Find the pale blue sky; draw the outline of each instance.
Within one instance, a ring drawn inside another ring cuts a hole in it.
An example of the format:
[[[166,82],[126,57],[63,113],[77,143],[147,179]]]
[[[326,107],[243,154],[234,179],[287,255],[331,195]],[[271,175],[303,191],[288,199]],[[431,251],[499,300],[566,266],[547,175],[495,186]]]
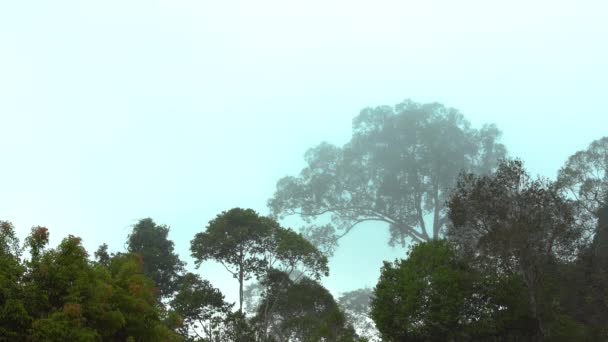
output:
[[[104,241],[114,250],[121,250],[130,225],[147,215],[170,226],[179,252],[192,266],[188,249],[191,237],[219,212],[237,206],[254,208],[263,214],[277,178],[300,171],[305,150],[324,140],[340,145],[349,139],[351,119],[365,106],[393,105],[408,97],[418,102],[437,101],[460,109],[475,126],[495,122],[504,133],[503,141],[513,156],[522,157],[531,171],[552,177],[567,157],[608,132],[607,86],[608,74],[608,1],[469,1],[319,1],[232,1],[173,0],[157,1],[5,1],[0,2],[0,219],[12,220],[23,238],[33,224],[49,226],[53,245],[69,233],[81,236],[90,252]],[[323,282],[334,292],[375,285],[381,261],[403,255],[403,250],[386,247],[387,231],[379,225],[367,225],[346,237],[332,263],[331,276]],[[234,300],[235,282],[219,269],[210,265],[200,272]]]

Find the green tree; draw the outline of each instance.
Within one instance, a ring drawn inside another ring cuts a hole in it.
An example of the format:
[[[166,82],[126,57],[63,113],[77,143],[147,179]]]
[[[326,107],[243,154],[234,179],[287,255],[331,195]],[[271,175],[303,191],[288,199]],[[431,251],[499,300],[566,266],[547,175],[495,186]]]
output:
[[[184,268],[184,263],[180,260],[178,255],[174,251],[174,243],[168,237],[170,229],[165,225],[158,225],[150,218],[144,218],[134,225],[131,233],[128,237],[127,246],[128,253],[135,253],[141,255],[143,259],[144,274],[150,278],[155,282],[162,298],[170,297],[175,291],[178,285],[177,281]]]
[[[299,234],[281,227],[277,222],[269,218],[260,216],[252,209],[236,208],[223,212],[209,222],[206,231],[197,233],[191,243],[192,254],[198,268],[205,260],[214,260],[220,263],[239,281],[239,312],[242,312],[244,297],[244,282],[254,277],[261,277],[272,267],[279,268],[288,272],[301,268],[317,277],[328,274],[327,258]]]
[[[276,192],[269,202],[272,213],[277,216],[298,215],[311,226],[304,229],[313,241],[325,243],[327,253],[332,251],[338,239],[362,222],[371,221],[383,222],[389,226],[391,234],[390,244],[405,244],[406,237],[418,242],[438,238],[447,221],[445,203],[460,171],[488,173],[506,153],[505,147],[497,142],[501,133],[494,125],[487,125],[480,129],[473,129],[460,112],[437,103],[421,104],[407,100],[393,107],[386,106],[364,109],[353,121],[353,132],[351,140],[341,148],[324,142],[305,153],[307,165],[297,177],[284,177],[278,181]],[[331,225],[317,225],[318,219],[331,218]],[[429,217],[433,220],[428,224]]]

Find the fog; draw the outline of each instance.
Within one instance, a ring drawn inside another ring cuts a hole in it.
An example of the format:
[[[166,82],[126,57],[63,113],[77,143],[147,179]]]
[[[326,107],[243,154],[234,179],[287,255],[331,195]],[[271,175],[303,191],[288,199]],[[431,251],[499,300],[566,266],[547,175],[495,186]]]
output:
[[[363,108],[397,104],[407,98],[420,103],[438,102],[461,111],[475,129],[492,122],[504,133],[501,140],[511,157],[521,157],[530,173],[553,178],[569,156],[607,133],[606,84],[608,77],[606,1],[332,1],[162,1],[2,1],[0,7],[0,219],[12,221],[23,240],[34,224],[49,227],[52,247],[69,234],[80,236],[90,254],[105,241],[112,251],[123,251],[132,225],[145,216],[170,226],[177,252],[193,271],[189,240],[220,212],[234,207],[251,208],[266,216],[269,212],[267,205],[281,176],[297,175],[305,165],[304,152],[324,141],[340,146],[351,140],[352,120]],[[384,223],[364,223],[343,238],[330,263],[330,275],[321,281],[334,294],[376,284],[383,260],[405,257],[406,247],[388,247],[389,231]],[[206,262],[197,272],[222,290],[230,301],[237,300],[237,283],[221,266]],[[282,222],[298,229],[297,217]]]

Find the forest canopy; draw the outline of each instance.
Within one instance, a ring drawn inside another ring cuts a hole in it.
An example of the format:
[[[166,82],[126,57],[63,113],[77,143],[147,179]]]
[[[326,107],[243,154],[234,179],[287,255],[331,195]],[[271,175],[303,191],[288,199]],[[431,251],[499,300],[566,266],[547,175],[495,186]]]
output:
[[[233,207],[219,213],[191,237],[189,248],[195,267],[189,270],[170,237],[171,228],[148,217],[135,222],[125,239],[125,251],[111,251],[104,242],[91,256],[78,236],[68,235],[56,247],[49,247],[50,229],[35,225],[22,243],[11,221],[0,221],[0,341],[132,341],[265,342],[486,341],[603,341],[608,337],[608,137],[600,138],[567,159],[556,180],[529,174],[522,160],[507,157],[506,147],[500,141],[501,131],[491,123],[475,130],[458,110],[436,103],[422,104],[407,100],[393,107],[366,108],[353,119],[352,138],[340,148],[324,142],[306,152],[306,166],[299,175],[281,178],[270,201],[268,217],[250,208]],[[409,247],[404,257],[384,262],[374,288],[351,289],[335,297],[323,281],[330,273],[330,259],[339,246],[337,241],[361,223],[371,221],[390,229],[390,244]],[[213,286],[204,263],[217,262],[238,284],[237,302],[228,301],[222,289]],[[305,225],[296,230],[282,225],[281,218],[295,214]]]

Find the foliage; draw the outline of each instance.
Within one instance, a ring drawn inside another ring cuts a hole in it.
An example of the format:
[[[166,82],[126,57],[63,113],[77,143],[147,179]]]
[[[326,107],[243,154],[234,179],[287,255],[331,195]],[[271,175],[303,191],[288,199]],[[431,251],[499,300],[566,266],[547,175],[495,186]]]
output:
[[[329,243],[324,249],[329,253],[333,251],[337,238],[347,233],[360,223],[367,221],[379,221],[389,225],[391,236],[390,244],[400,243],[404,246],[406,237],[416,241],[426,241],[439,236],[447,221],[444,203],[460,171],[486,173],[492,170],[499,159],[505,156],[507,149],[497,141],[501,133],[494,125],[487,125],[479,130],[471,128],[460,112],[437,103],[421,104],[407,100],[393,107],[386,106],[364,109],[353,121],[353,134],[351,140],[341,148],[324,142],[307,151],[305,157],[307,165],[297,177],[288,176],[279,180],[275,194],[269,201],[269,206],[274,215],[281,217],[296,214],[311,224],[317,219],[331,215],[331,222],[337,228],[338,234],[326,225],[307,227],[312,240]],[[430,214],[433,221],[428,228],[426,220]]]

